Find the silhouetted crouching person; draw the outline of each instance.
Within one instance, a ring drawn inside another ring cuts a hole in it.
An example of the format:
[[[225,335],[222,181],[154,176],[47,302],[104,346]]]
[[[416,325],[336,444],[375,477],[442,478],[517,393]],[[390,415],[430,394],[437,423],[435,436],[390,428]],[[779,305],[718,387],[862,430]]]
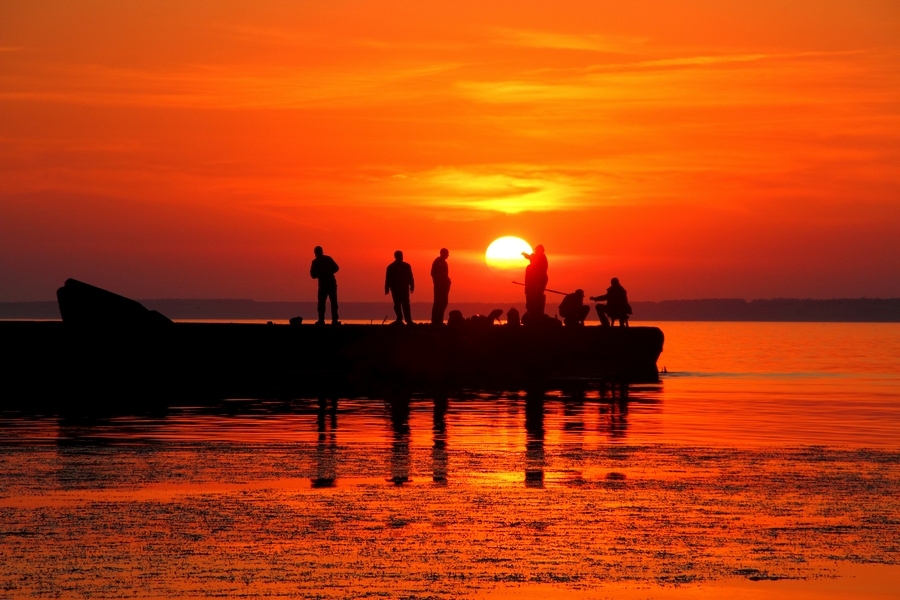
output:
[[[410,302],[410,294],[414,292],[414,280],[410,264],[403,261],[403,251],[397,250],[394,254],[395,260],[386,268],[385,295],[391,292],[396,319],[395,324],[402,324],[405,317],[407,325],[412,325]]]
[[[310,270],[310,276],[318,281],[318,302],[317,306],[318,316],[317,326],[325,323],[325,309],[326,299],[330,299],[332,324],[340,324],[338,316],[337,286],[335,275],[339,268],[335,261],[329,256],[323,254],[322,246],[316,246],[314,250],[315,258],[312,262]]]
[[[573,293],[566,295],[559,307],[559,315],[563,318],[565,326],[583,326],[586,318],[590,310],[589,306],[583,304],[584,294],[583,290],[579,289]]]
[[[431,269],[431,276],[433,280],[434,288],[434,297],[431,321],[433,325],[439,325],[443,324],[444,313],[447,308],[449,301],[449,294],[451,283],[447,261],[449,256],[449,252],[446,248],[442,248],[437,258],[433,262]]]
[[[526,313],[523,317],[523,322],[536,319],[544,315],[546,297],[544,293],[548,280],[548,262],[543,245],[537,245],[533,254],[521,253],[530,263],[525,272]]]
[[[609,326],[619,320],[621,326],[627,326],[629,317],[633,313],[627,298],[627,292],[620,284],[618,278],[611,278],[611,285],[607,290],[606,294],[589,298],[596,301],[606,300],[606,304],[597,304],[595,307],[601,322],[605,326]]]

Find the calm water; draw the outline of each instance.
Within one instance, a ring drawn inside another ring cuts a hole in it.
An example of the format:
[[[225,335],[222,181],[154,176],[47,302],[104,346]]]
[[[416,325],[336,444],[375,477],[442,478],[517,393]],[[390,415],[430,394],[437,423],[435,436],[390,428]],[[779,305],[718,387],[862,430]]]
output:
[[[577,398],[552,392],[539,399],[514,390],[499,394],[472,392],[447,398],[232,400],[215,407],[173,406],[156,414],[63,418],[6,413],[0,422],[0,597],[167,597],[225,595],[313,597],[738,597],[898,597],[900,574],[900,324],[661,323],[667,342],[658,366],[667,368],[661,384],[592,390]]]

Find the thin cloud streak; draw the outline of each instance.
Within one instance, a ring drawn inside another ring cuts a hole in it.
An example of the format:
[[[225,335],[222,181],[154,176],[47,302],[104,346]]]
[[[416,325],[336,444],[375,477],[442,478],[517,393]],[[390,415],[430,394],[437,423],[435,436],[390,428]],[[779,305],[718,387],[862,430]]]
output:
[[[171,108],[246,109],[279,109],[334,108],[363,105],[374,106],[435,96],[423,81],[457,69],[460,65],[455,63],[429,64],[389,67],[378,70],[358,70],[341,72],[280,68],[238,69],[215,66],[200,66],[174,71],[159,71],[118,69],[96,65],[83,65],[51,71],[42,75],[0,77],[0,100],[36,101],[102,105]]]
[[[647,43],[649,38],[613,36],[594,34],[573,34],[539,31],[515,30],[501,30],[495,42],[499,44],[536,48],[564,50],[575,50],[608,53],[634,52],[635,47]]]

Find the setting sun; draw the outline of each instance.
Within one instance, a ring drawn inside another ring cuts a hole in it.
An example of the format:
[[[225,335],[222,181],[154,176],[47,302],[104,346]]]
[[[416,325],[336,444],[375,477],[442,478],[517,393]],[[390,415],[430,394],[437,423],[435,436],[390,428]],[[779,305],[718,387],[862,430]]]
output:
[[[493,267],[506,268],[520,268],[525,266],[527,263],[521,252],[532,253],[532,248],[526,241],[518,237],[512,236],[504,236],[493,241],[488,247],[485,253],[485,260],[487,264]]]

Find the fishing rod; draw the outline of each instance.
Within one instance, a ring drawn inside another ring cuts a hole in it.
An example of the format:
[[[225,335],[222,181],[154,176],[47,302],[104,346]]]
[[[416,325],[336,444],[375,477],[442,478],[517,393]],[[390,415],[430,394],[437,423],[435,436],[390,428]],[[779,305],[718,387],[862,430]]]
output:
[[[545,290],[544,291],[553,293],[566,296],[566,295],[570,295],[567,293],[555,290],[545,288]],[[526,284],[515,281],[511,282],[511,283],[516,285],[525,286],[525,285]]]

